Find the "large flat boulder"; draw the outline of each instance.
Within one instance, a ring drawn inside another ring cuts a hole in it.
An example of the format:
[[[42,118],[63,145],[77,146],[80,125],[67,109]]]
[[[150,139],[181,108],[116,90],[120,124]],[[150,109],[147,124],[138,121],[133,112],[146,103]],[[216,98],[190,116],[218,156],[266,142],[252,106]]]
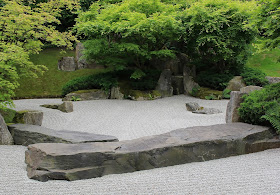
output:
[[[90,90],[81,90],[73,92],[70,93],[66,95],[63,99],[63,101],[70,101],[74,98],[80,98],[78,99],[82,101],[91,100],[108,99],[110,94],[103,90],[99,89],[92,89]]]
[[[101,143],[65,144],[36,144],[28,146],[25,161],[27,164],[27,170],[29,178],[44,181],[57,179],[70,180],[86,179],[111,174],[117,174],[137,171],[169,166],[193,162],[205,161],[215,159],[261,151],[267,149],[280,147],[280,139],[273,139],[273,135],[270,131],[268,127],[256,126],[243,123],[233,123],[231,124],[223,124],[210,126],[196,127],[175,130],[168,133],[126,141]]]
[[[47,128],[40,126],[24,124],[12,124],[14,125],[9,125],[9,131],[10,131],[16,145],[24,145],[26,146],[31,144],[40,143],[75,143],[98,142],[103,142],[118,141],[118,139],[117,138],[113,136],[96,134],[81,132],[62,130],[55,130]]]

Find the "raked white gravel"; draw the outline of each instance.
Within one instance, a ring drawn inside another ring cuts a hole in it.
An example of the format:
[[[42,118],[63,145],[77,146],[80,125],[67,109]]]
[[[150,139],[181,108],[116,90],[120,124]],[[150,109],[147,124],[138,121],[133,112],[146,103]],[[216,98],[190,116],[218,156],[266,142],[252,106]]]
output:
[[[69,182],[65,181],[49,181],[44,183],[28,179],[25,169],[24,154],[26,147],[20,146],[0,146],[0,194],[15,195],[24,194],[28,195],[59,194],[63,195],[74,194],[280,194],[280,149],[269,150],[257,153],[204,162],[194,163],[124,174],[110,175],[99,178]],[[196,126],[201,126],[225,123],[225,115],[227,100],[215,101],[202,100],[187,96],[182,95],[151,101],[105,100],[74,102],[74,113],[63,113],[59,111],[40,107],[41,104],[61,103],[61,99],[45,99],[19,100],[15,101],[16,110],[31,109],[44,111],[43,126],[59,130],[70,130],[112,135],[116,136],[121,140],[133,139],[145,136],[164,133],[175,129]],[[219,108],[224,113],[212,115],[199,115],[186,111],[185,102],[196,102],[205,107]]]

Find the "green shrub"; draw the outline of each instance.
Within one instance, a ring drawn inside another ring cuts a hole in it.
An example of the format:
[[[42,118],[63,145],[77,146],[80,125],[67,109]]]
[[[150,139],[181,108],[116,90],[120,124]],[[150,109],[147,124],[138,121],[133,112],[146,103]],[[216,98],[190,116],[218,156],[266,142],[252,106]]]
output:
[[[14,117],[15,119],[16,111],[12,109],[4,108],[6,109],[0,109],[0,113],[3,117],[6,123],[13,123]]]
[[[223,97],[225,99],[230,99],[230,95],[231,91],[230,89],[227,89],[223,90],[222,98]]]
[[[156,88],[158,81],[161,72],[157,70],[144,70],[145,76],[144,76],[139,79],[130,79],[130,82],[129,80],[132,89],[139,90],[145,90],[143,91],[150,90],[154,90]]]
[[[244,81],[246,84],[247,85],[264,86],[268,84],[268,80],[265,78],[266,76],[267,75],[260,70],[247,67],[246,66],[241,74],[241,77],[242,75]]]
[[[241,105],[239,109],[239,114],[243,121],[247,123],[259,125],[267,125],[269,124],[267,120],[263,116],[269,113],[267,113],[271,108],[275,107],[275,105],[280,103],[280,83],[275,83],[277,84],[273,84],[265,86],[262,90],[252,92],[248,95],[244,96],[244,101]]]
[[[233,75],[231,74],[217,73],[210,71],[203,71],[197,75],[196,80],[200,86],[208,87],[212,89],[220,90],[224,90],[227,86],[229,81],[233,78]]]
[[[262,116],[261,119],[264,119],[268,121],[274,128],[277,132],[279,135],[280,133],[280,104],[276,102],[274,106],[273,106],[268,110],[266,111],[265,115]]]
[[[115,74],[111,72],[106,73],[98,74],[87,76],[79,77],[75,79],[71,80],[64,85],[62,89],[62,95],[64,96],[69,93],[74,91],[90,89],[101,89],[108,90],[113,86],[117,86],[117,80]]]

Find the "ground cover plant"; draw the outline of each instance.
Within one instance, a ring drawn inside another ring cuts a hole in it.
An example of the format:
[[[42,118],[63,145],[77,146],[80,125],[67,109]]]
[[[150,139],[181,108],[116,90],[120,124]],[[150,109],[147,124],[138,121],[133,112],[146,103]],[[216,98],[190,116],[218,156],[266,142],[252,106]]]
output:
[[[276,109],[274,108],[279,108],[280,100],[280,83],[275,83],[277,84],[273,84],[265,86],[262,90],[255,91],[243,97],[244,100],[239,109],[239,114],[243,121],[247,123],[259,125],[269,125],[272,120],[272,126],[273,124],[277,125],[280,121],[280,118],[278,118],[280,109]],[[279,133],[280,133],[280,129],[277,129]]]

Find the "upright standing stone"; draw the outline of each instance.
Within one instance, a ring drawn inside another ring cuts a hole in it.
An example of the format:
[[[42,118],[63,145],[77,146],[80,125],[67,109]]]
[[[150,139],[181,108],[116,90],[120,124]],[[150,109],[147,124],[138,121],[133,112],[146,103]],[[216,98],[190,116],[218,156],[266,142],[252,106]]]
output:
[[[170,70],[168,69],[164,69],[166,70],[163,70],[160,76],[156,90],[160,91],[160,92],[162,95],[162,97],[169,97],[173,95],[172,78],[172,74]]]
[[[241,88],[246,87],[246,85],[241,76],[235,76],[234,78],[230,80],[228,85],[226,89],[228,89],[232,91],[240,91]]]
[[[110,95],[110,99],[123,99],[124,97],[124,93],[123,95],[120,91],[120,87],[112,87],[111,90]]]
[[[10,133],[4,120],[4,119],[0,113],[0,145],[12,145],[13,143],[13,139]]]
[[[239,108],[241,103],[243,102],[242,97],[242,96],[246,94],[239,92],[241,91],[231,91],[230,96],[230,100],[227,106],[226,117],[226,123],[242,122],[240,121],[242,121],[238,113],[238,108]]]
[[[76,65],[74,57],[63,57],[61,58],[63,59],[59,60],[58,65],[58,69],[64,71],[75,71],[76,69]]]
[[[195,66],[189,67],[191,66],[185,66],[183,72],[184,89],[185,94],[189,94],[191,93],[193,88],[195,87],[199,87],[199,85],[193,80],[195,73]]]

